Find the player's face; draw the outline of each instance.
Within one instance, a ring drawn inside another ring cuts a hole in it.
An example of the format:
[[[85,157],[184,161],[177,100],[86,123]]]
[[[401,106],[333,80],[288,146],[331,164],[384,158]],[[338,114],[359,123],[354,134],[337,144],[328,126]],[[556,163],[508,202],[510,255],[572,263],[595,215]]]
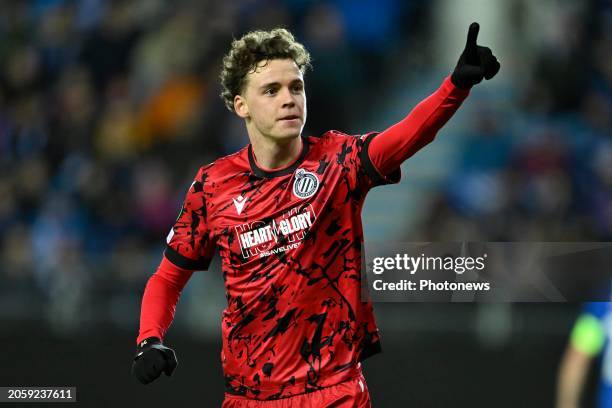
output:
[[[295,62],[291,59],[274,59],[260,62],[256,70],[248,74],[245,89],[242,95],[237,95],[234,101],[235,109],[238,115],[246,119],[250,134],[254,132],[256,136],[272,139],[278,141],[289,140],[300,136],[306,120],[306,99],[303,76]]]

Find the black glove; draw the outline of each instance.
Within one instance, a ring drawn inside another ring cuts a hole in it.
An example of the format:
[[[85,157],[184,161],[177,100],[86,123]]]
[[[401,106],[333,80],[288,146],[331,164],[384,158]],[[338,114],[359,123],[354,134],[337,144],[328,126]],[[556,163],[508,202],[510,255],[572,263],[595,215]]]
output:
[[[178,364],[175,353],[171,348],[165,347],[157,337],[151,337],[144,340],[138,345],[136,354],[132,366],[132,373],[142,384],[148,384],[158,378],[163,371],[168,376],[171,376]]]
[[[476,42],[479,30],[479,24],[475,22],[470,25],[465,48],[459,59],[454,71],[451,76],[451,80],[455,86],[466,89],[481,82],[483,77],[488,80],[494,77],[500,69],[500,65],[496,58],[488,47],[478,46]]]

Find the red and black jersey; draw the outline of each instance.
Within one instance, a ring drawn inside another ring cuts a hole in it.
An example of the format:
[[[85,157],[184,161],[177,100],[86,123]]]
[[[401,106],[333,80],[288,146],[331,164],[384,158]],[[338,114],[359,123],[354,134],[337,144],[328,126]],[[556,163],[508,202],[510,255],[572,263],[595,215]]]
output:
[[[216,247],[220,254],[228,304],[223,314],[222,329],[223,346],[222,359],[228,392],[259,399],[273,399],[315,390],[355,377],[359,361],[380,350],[379,335],[370,303],[361,302],[361,262],[363,241],[361,211],[367,191],[377,184],[400,181],[399,169],[389,179],[380,175],[370,161],[366,148],[376,134],[355,137],[332,131],[320,137],[303,137],[301,154],[293,164],[280,170],[266,171],[258,166],[250,146],[200,169],[189,191],[180,215],[168,238],[165,257],[179,267],[187,269],[206,269]]]
[[[447,77],[438,90],[417,105],[406,118],[379,134],[373,133],[356,137],[331,130],[320,137],[304,137],[299,158],[286,168],[268,171],[258,166],[250,146],[201,168],[189,190],[180,214],[167,239],[168,246],[159,268],[148,281],[143,298],[138,342],[149,337],[163,338],[172,321],[180,293],[193,271],[207,269],[216,247],[221,257],[228,304],[223,314],[222,328],[223,344],[222,359],[227,392],[255,399],[275,399],[316,390],[360,375],[359,362],[380,350],[380,340],[370,302],[361,302],[361,261],[363,246],[361,211],[367,191],[376,185],[397,182],[400,176],[398,165],[434,139],[437,132],[456,111],[470,91],[456,88]]]

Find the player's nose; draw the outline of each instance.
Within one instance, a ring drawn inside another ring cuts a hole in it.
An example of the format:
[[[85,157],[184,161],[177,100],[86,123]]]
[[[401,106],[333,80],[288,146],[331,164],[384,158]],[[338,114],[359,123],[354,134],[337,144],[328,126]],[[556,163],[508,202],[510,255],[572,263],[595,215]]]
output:
[[[281,92],[281,96],[282,106],[285,107],[292,107],[296,105],[295,97],[290,91],[288,88],[283,88]]]

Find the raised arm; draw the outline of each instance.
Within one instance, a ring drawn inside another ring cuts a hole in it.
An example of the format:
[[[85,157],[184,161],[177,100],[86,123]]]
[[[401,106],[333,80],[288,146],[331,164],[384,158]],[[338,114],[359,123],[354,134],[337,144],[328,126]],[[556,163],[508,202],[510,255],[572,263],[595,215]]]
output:
[[[378,171],[385,176],[391,174],[404,161],[433,140],[438,131],[453,115],[467,96],[471,87],[485,79],[490,79],[497,74],[501,66],[489,48],[476,45],[479,28],[478,23],[472,23],[469,29],[466,44],[452,75],[446,78],[438,90],[421,102],[402,120],[379,134],[370,144],[368,152],[370,159]]]

